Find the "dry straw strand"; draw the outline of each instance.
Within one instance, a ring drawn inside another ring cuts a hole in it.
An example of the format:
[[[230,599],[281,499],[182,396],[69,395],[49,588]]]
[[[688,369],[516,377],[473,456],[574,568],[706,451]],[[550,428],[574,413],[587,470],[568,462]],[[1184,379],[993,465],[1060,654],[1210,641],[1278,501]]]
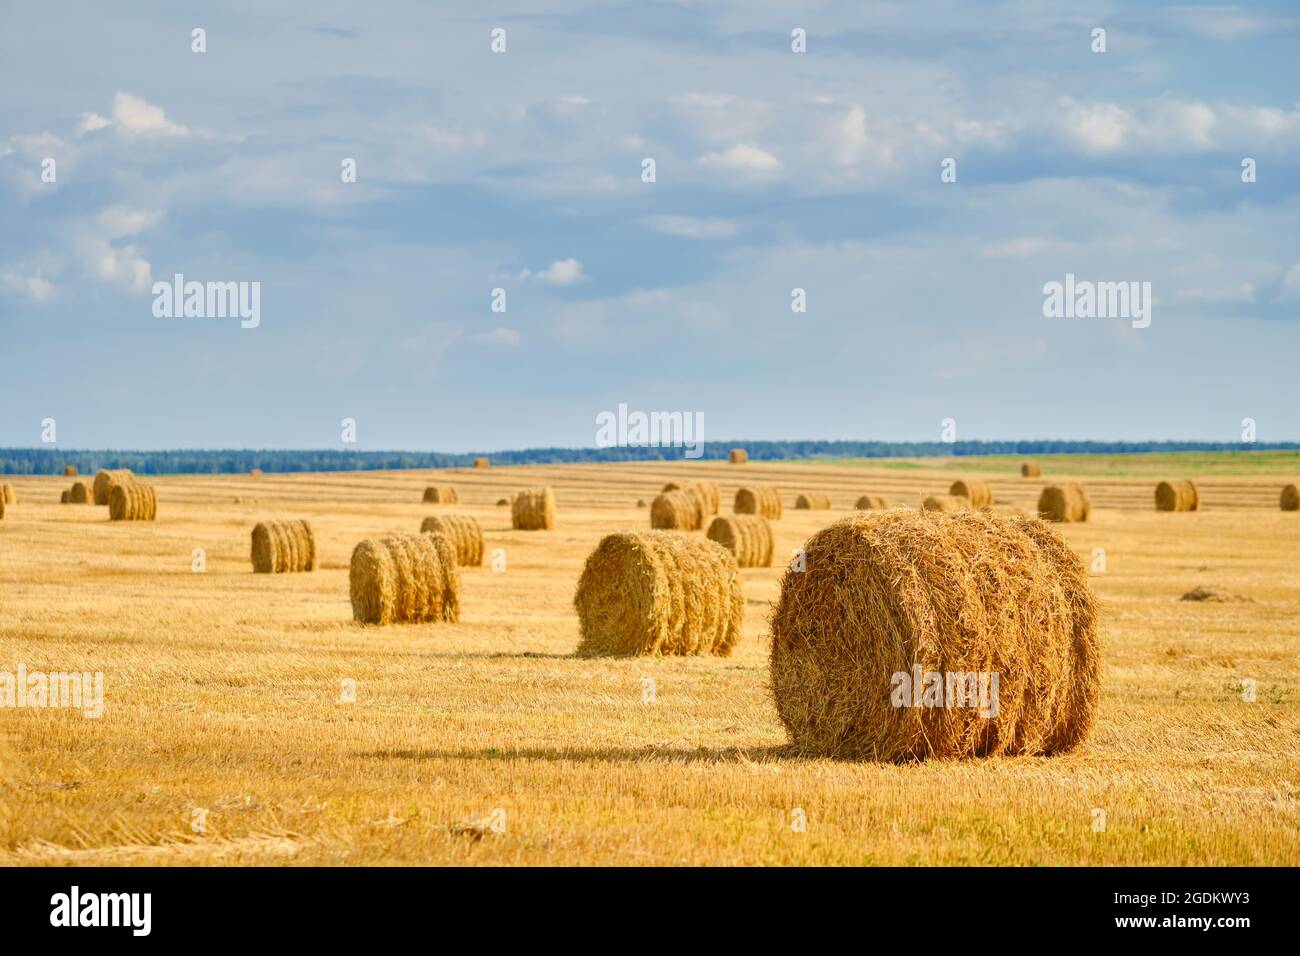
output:
[[[1028,461],[1021,464],[1020,472],[1022,477],[1041,477],[1041,468],[1037,462]]]
[[[614,533],[605,537],[587,559],[573,599],[581,627],[580,655],[728,655],[741,634],[745,603],[734,556],[719,544],[706,538],[668,531]]]
[[[728,459],[730,464],[740,464],[747,463],[749,459],[748,452],[744,449],[736,448],[730,450]]]
[[[1286,511],[1295,511],[1300,510],[1300,487],[1295,483],[1288,483],[1283,487],[1280,498],[1280,509]]]
[[[805,493],[798,495],[795,505],[796,510],[830,510],[832,506],[830,496],[820,493]]]
[[[254,573],[281,573],[314,571],[319,566],[314,533],[309,523],[304,520],[276,521],[259,522],[251,532],[251,559]]]
[[[716,516],[709,525],[706,536],[726,548],[736,558],[738,567],[770,567],[774,550],[772,530],[767,520],[757,515]]]
[[[1156,509],[1162,511],[1199,511],[1199,492],[1193,481],[1183,479],[1160,482],[1157,486],[1155,492],[1155,501]]]
[[[854,507],[859,510],[885,510],[890,507],[888,499],[883,496],[865,494],[858,498]]]
[[[134,473],[128,469],[114,470],[110,471],[101,469],[96,475],[93,482],[94,505],[109,505],[109,493],[112,486],[116,483],[134,481]]]
[[[109,511],[110,519],[115,521],[128,520],[156,520],[157,502],[155,490],[152,485],[131,481],[112,484],[109,495]]]
[[[755,514],[773,520],[782,518],[782,504],[777,489],[770,486],[756,486],[754,487],[743,487],[738,490],[734,502],[733,511],[737,514]]]
[[[470,515],[460,513],[426,517],[421,526],[421,532],[439,534],[451,541],[455,548],[458,565],[476,567],[482,565],[484,550],[484,541],[481,527],[476,518]]]
[[[517,492],[512,502],[512,525],[517,530],[553,530],[556,526],[556,502],[553,488],[548,487]]]
[[[798,748],[811,753],[888,761],[1064,752],[1079,744],[1093,724],[1099,692],[1099,660],[1095,603],[1084,566],[1050,527],[1039,520],[965,511],[953,515],[897,510],[845,517],[814,535],[805,545],[806,570],[786,572],[772,622],[771,680],[778,713]],[[942,706],[922,706],[905,692],[919,670],[924,688],[929,674],[940,674]],[[984,701],[959,700],[948,688],[952,677],[952,691],[985,688]],[[976,675],[974,688],[955,675]],[[998,676],[996,697],[990,681]]]
[[[361,541],[354,549],[350,564],[349,582],[354,620],[366,624],[413,623],[440,621],[454,622],[459,620],[460,602],[459,596],[460,582],[454,546],[445,536],[435,534],[396,534]]]
[[[990,506],[993,500],[992,492],[986,482],[975,479],[962,479],[953,482],[949,490],[949,495],[968,498],[971,508],[978,509]]]
[[[1091,510],[1091,500],[1085,486],[1078,482],[1068,481],[1058,485],[1050,485],[1044,488],[1040,494],[1037,507],[1038,515],[1045,520],[1057,522],[1084,522],[1088,520]]]
[[[423,502],[428,503],[451,504],[459,504],[459,498],[456,489],[450,485],[430,485],[425,488],[423,495]]]

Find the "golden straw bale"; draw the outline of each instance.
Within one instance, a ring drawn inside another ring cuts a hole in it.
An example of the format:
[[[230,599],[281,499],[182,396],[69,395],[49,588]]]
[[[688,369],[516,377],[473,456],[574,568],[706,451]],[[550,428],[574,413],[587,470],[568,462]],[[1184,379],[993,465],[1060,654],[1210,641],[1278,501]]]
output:
[[[4,483],[0,488],[0,494],[4,499],[6,505],[13,505],[17,503],[16,491],[13,485],[9,483]]]
[[[1086,522],[1090,516],[1091,506],[1090,497],[1085,486],[1078,482],[1068,481],[1058,485],[1050,485],[1044,488],[1040,494],[1037,507],[1038,515],[1046,520],[1058,522]]]
[[[614,533],[606,536],[589,556],[577,586],[574,601],[581,625],[580,655],[728,655],[741,634],[745,604],[735,558],[719,544],[706,538],[668,531]]]
[[[473,467],[478,468],[490,468],[490,462],[487,457],[476,457],[473,462]]]
[[[735,448],[729,451],[729,464],[740,464],[747,463],[749,459],[746,449]]]
[[[67,489],[61,492],[61,503],[66,504],[70,504],[70,493]]]
[[[459,504],[458,493],[454,487],[449,485],[430,485],[425,488],[423,495],[423,503]]]
[[[517,492],[512,503],[512,525],[517,530],[554,530],[557,522],[556,509],[556,501],[553,489],[549,486],[541,489],[531,489]]]
[[[109,505],[109,491],[113,484],[120,482],[134,480],[134,473],[128,469],[114,470],[110,471],[101,469],[96,475],[93,483],[94,505]]]
[[[652,529],[692,531],[698,531],[702,526],[704,516],[701,498],[689,491],[680,490],[662,493],[654,498],[650,510],[651,525]]]
[[[779,519],[782,515],[782,504],[777,489],[770,486],[757,486],[755,487],[743,487],[738,490],[734,502],[733,511],[737,514],[756,514],[771,520]]]
[[[355,547],[351,558],[349,580],[354,619],[365,624],[381,624],[444,621],[451,622],[459,621],[460,583],[454,545],[441,534],[396,534],[364,540]]]
[[[952,496],[964,497],[969,500],[971,508],[978,509],[983,508],[992,504],[993,498],[990,488],[986,482],[975,479],[964,479],[953,482],[948,493]]]
[[[251,559],[254,573],[278,573],[315,571],[318,566],[316,543],[311,525],[305,520],[275,520],[258,523],[251,532]]]
[[[805,544],[805,569],[785,573],[772,621],[771,682],[777,711],[798,749],[808,753],[888,761],[1065,752],[1083,740],[1094,722],[1100,682],[1100,651],[1096,628],[1097,607],[1084,566],[1055,531],[1039,520],[967,511],[951,514],[897,510],[854,514],[819,531]]]
[[[496,506],[501,507],[506,507],[510,506],[511,502],[508,498],[501,498],[496,501]]]
[[[135,481],[115,482],[110,489],[108,502],[110,519],[115,521],[126,520],[156,520],[157,500],[154,486]]]
[[[1155,501],[1156,509],[1162,511],[1199,511],[1199,492],[1194,482],[1187,480],[1160,481],[1155,491]]]
[[[971,509],[971,504],[968,498],[963,496],[947,495],[932,495],[924,499],[921,510],[926,511],[953,513]]]
[[[7,508],[2,494],[0,494],[0,519],[4,518]]]
[[[1295,483],[1289,483],[1282,488],[1280,503],[1281,510],[1288,511],[1295,511],[1300,510],[1300,487]]]
[[[832,506],[830,496],[820,493],[806,493],[798,495],[795,505],[796,510],[830,510]]]
[[[253,467],[249,472],[250,477],[262,477],[264,473],[261,468]]]
[[[700,497],[704,516],[718,514],[720,507],[720,491],[717,483],[712,481],[698,481],[680,484],[673,482],[669,482],[662,488],[663,492],[682,490],[695,493]]]
[[[866,494],[858,498],[854,508],[860,510],[885,510],[890,507],[888,499],[882,496]]]
[[[767,567],[771,565],[774,547],[771,527],[767,520],[757,515],[714,516],[705,536],[726,548],[735,557],[739,567]]]
[[[476,567],[482,565],[484,550],[484,540],[480,524],[475,517],[467,514],[448,514],[424,518],[420,532],[440,534],[446,537],[455,547],[458,565]]]
[[[1020,471],[1022,477],[1041,477],[1041,468],[1037,462],[1030,461],[1022,463]]]
[[[78,474],[77,466],[73,465],[66,465],[63,473],[65,477],[76,477]]]
[[[93,485],[89,481],[80,480],[73,483],[69,491],[69,503],[86,504],[93,504]]]

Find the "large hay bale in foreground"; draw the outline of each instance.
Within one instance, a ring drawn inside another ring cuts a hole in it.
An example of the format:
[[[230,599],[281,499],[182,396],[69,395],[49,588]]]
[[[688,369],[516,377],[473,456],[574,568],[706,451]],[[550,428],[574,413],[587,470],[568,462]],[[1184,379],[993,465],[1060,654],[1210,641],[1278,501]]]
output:
[[[737,514],[755,514],[771,520],[778,519],[782,516],[782,506],[778,490],[769,486],[758,486],[756,487],[743,487],[738,490],[734,502],[733,511]]]
[[[949,490],[950,496],[964,497],[969,500],[971,508],[978,509],[992,505],[993,498],[991,490],[986,482],[975,479],[962,479],[952,483]]]
[[[115,483],[111,486],[108,503],[110,519],[115,521],[128,520],[155,520],[157,512],[157,500],[154,486],[143,483],[131,481]]]
[[[1300,487],[1295,483],[1289,483],[1283,487],[1280,498],[1280,509],[1286,511],[1295,511],[1300,510]]]
[[[272,520],[258,523],[251,532],[251,560],[254,573],[277,573],[308,572],[316,570],[319,562],[313,530],[306,520]]]
[[[553,488],[549,487],[525,490],[516,493],[512,502],[512,526],[518,530],[553,530],[556,526],[556,502]]]
[[[430,485],[425,488],[423,495],[423,503],[455,504],[459,503],[458,493],[452,485]]]
[[[473,462],[473,468],[490,468],[490,462],[487,457],[476,457]]]
[[[730,450],[728,459],[730,464],[740,464],[747,463],[749,459],[746,449],[735,448]]]
[[[814,492],[800,494],[796,499],[795,506],[796,510],[830,510],[832,506],[829,495]]]
[[[954,513],[970,509],[972,506],[968,498],[962,496],[946,495],[930,495],[923,500],[921,511]]]
[[[866,494],[859,497],[855,504],[855,508],[859,510],[885,510],[890,507],[888,499],[882,496]]]
[[[133,481],[135,476],[131,470],[127,469],[114,470],[110,471],[101,469],[96,475],[93,482],[94,505],[109,505],[109,493],[112,486],[117,483]]]
[[[484,550],[484,541],[481,526],[474,516],[466,514],[448,514],[424,518],[420,529],[422,533],[441,534],[451,541],[456,551],[458,565],[476,567],[482,565]]]
[[[717,542],[729,551],[735,558],[739,567],[767,567],[771,566],[774,547],[771,527],[765,518],[757,515],[715,516],[707,529],[706,538]]]
[[[662,488],[662,492],[667,492],[681,490],[695,493],[700,497],[702,504],[702,512],[705,517],[719,513],[720,507],[720,492],[718,484],[712,481],[697,481],[679,484],[675,482],[669,482]]]
[[[579,655],[656,655],[728,654],[740,636],[745,604],[734,557],[719,544],[706,538],[667,531],[614,533],[605,537],[588,558],[573,598],[582,628]]]
[[[1090,516],[1091,500],[1085,486],[1077,482],[1069,481],[1058,485],[1050,485],[1044,488],[1040,494],[1037,506],[1038,515],[1045,520],[1057,522],[1086,522]]]
[[[1097,608],[1083,564],[1049,526],[1039,520],[981,513],[935,514],[899,509],[847,517],[818,532],[805,544],[806,570],[786,572],[772,622],[771,682],[778,713],[797,746],[808,753],[887,760],[1061,753],[1079,744],[1093,724],[1099,692],[1100,653],[1096,629]]]
[[[65,465],[63,473],[65,477],[77,477],[78,473],[77,466],[73,465]]]
[[[1156,509],[1162,511],[1194,511],[1199,510],[1199,494],[1196,485],[1190,480],[1161,481],[1157,486],[1155,492],[1155,501]]]
[[[87,481],[78,481],[73,483],[68,493],[70,503],[85,504],[92,504],[94,495],[93,492],[93,485]]]
[[[650,510],[651,528],[664,530],[698,531],[702,526],[704,516],[702,502],[699,497],[685,490],[663,492],[654,498]]]
[[[1041,477],[1041,470],[1038,463],[1030,461],[1021,464],[1020,471],[1022,477]]]
[[[349,580],[354,619],[365,624],[412,623],[442,621],[454,622],[459,620],[460,598],[460,580],[454,545],[442,534],[396,534],[361,541],[355,548],[351,558]]]

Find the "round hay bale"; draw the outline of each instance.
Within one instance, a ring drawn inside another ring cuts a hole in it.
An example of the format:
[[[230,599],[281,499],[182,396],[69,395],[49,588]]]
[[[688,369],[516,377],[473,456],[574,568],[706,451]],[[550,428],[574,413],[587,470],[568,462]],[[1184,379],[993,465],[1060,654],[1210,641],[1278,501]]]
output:
[[[65,477],[77,477],[78,473],[77,466],[73,465],[65,465],[63,473]]]
[[[70,493],[67,489],[61,492],[61,504],[67,504],[71,503],[70,498]]]
[[[1280,504],[1281,510],[1288,511],[1295,511],[1300,510],[1300,487],[1295,483],[1289,483],[1283,487],[1280,498]]]
[[[1093,724],[1099,692],[1100,653],[1096,629],[1097,606],[1083,565],[1051,527],[1038,520],[980,513],[936,514],[899,509],[846,517],[819,531],[805,544],[806,566],[803,572],[787,571],[772,621],[771,683],[778,713],[796,745],[805,752],[885,761],[1064,752],[1079,744]]]
[[[1196,485],[1190,480],[1161,481],[1157,486],[1155,492],[1155,501],[1156,509],[1160,511],[1194,511],[1199,510],[1199,494]]]
[[[445,536],[434,534],[395,534],[362,541],[355,548],[351,557],[349,579],[354,619],[364,624],[381,624],[443,621],[452,622],[459,620],[459,598],[460,582],[454,546]]]
[[[968,499],[972,508],[977,509],[983,508],[992,504],[993,498],[990,488],[986,482],[975,479],[963,479],[953,482],[949,490],[950,496],[964,497]]]
[[[3,519],[5,517],[7,506],[4,501],[3,495],[0,493],[0,519]]]
[[[134,481],[134,473],[128,469],[114,470],[110,471],[101,469],[96,475],[93,482],[93,499],[95,505],[109,505],[109,492],[112,486],[116,483],[128,481]]]
[[[512,504],[512,526],[518,530],[554,530],[557,522],[555,494],[550,486],[544,488],[519,491],[514,497]]]
[[[424,489],[423,498],[423,503],[455,504],[459,503],[458,493],[452,485],[429,485]]]
[[[427,517],[423,520],[420,531],[424,533],[441,534],[449,540],[455,548],[458,566],[467,566],[476,567],[482,565],[484,550],[484,542],[482,530],[476,518],[467,514],[450,514]]]
[[[1022,477],[1041,477],[1041,469],[1037,462],[1023,462],[1020,468],[1020,473]]]
[[[115,521],[126,520],[156,520],[157,502],[155,490],[152,485],[131,481],[113,484],[109,493],[109,511],[110,519]]]
[[[782,515],[782,506],[778,490],[769,486],[758,486],[756,487],[743,487],[738,490],[734,502],[733,511],[737,514],[756,514],[771,520],[779,519]]]
[[[717,514],[720,509],[720,491],[717,483],[710,481],[698,481],[681,484],[674,482],[669,482],[662,488],[662,492],[682,490],[697,493],[702,502],[703,514],[707,516]]]
[[[746,449],[735,448],[730,450],[728,460],[730,464],[740,464],[747,463],[749,459]]]
[[[0,488],[0,495],[4,498],[6,505],[13,505],[17,503],[16,491],[13,485],[9,483],[4,483]]]
[[[728,655],[741,634],[745,603],[734,557],[720,545],[703,537],[665,531],[615,533],[606,536],[589,556],[577,586],[574,601],[581,627],[580,655]]]
[[[1050,485],[1044,488],[1040,494],[1037,506],[1038,516],[1046,520],[1057,522],[1086,522],[1090,516],[1091,502],[1085,486],[1078,482],[1068,481],[1058,485]]]
[[[73,483],[68,493],[70,503],[85,504],[93,504],[93,487],[91,483],[87,481],[78,481]]]
[[[253,467],[249,472],[250,477],[262,477],[264,473],[261,468]]]
[[[650,509],[651,529],[691,531],[698,531],[703,526],[703,509],[701,499],[688,491],[681,490],[662,493],[654,498]]]
[[[638,499],[636,506],[638,508],[643,508],[647,507],[647,502],[643,499]]]
[[[883,496],[866,494],[858,498],[854,508],[861,510],[885,510],[890,507],[888,499]]]
[[[771,526],[763,517],[755,515],[715,516],[707,529],[706,538],[717,542],[729,551],[735,558],[739,567],[771,567],[774,546]]]
[[[319,564],[313,530],[306,520],[275,521],[259,522],[251,532],[251,559],[254,573],[282,573],[315,571]]]
[[[487,457],[476,457],[473,462],[473,468],[490,468],[490,462]]]
[[[946,495],[931,495],[923,500],[921,511],[952,513],[968,510],[972,507],[969,499],[962,496]]]
[[[807,493],[798,495],[795,505],[796,510],[830,510],[832,506],[830,496],[820,493]]]
[[[506,507],[510,506],[511,502],[509,499],[505,498],[497,499],[496,506],[501,507]]]

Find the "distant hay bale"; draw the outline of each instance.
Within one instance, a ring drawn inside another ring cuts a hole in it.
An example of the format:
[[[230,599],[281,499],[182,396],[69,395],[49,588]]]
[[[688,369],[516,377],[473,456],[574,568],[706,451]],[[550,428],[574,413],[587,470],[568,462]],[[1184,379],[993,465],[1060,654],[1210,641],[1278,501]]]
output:
[[[254,573],[275,573],[308,572],[316,570],[319,562],[313,530],[306,520],[272,520],[258,523],[251,532],[251,559]]]
[[[712,481],[698,481],[679,484],[675,482],[669,482],[662,488],[663,492],[682,490],[697,493],[701,499],[705,516],[717,514],[720,509],[720,491],[717,483]]]
[[[476,457],[473,462],[473,468],[490,468],[490,462],[487,457]]]
[[[7,506],[4,501],[3,495],[0,493],[0,519],[3,519],[5,517]]]
[[[966,510],[970,510],[972,506],[968,498],[963,496],[947,495],[931,495],[924,499],[921,510],[931,512],[955,513]]]
[[[885,510],[890,507],[888,499],[882,496],[866,494],[858,498],[854,508],[860,510]]]
[[[65,477],[77,477],[78,473],[77,466],[73,465],[65,465],[63,473]]]
[[[749,459],[748,452],[744,449],[735,448],[729,451],[729,464],[740,464],[747,463]]]
[[[110,471],[101,469],[95,476],[93,484],[94,505],[109,505],[109,491],[114,484],[126,481],[133,481],[135,476],[132,471],[128,469],[114,470]]]
[[[665,530],[698,531],[702,527],[704,516],[701,498],[687,490],[663,492],[654,498],[650,508],[651,528]]]
[[[577,651],[581,655],[728,655],[741,635],[745,604],[734,557],[719,544],[703,537],[667,531],[614,533],[605,537],[588,558],[573,599],[580,620],[581,640]]]
[[[442,534],[396,534],[364,540],[356,546],[351,557],[349,579],[354,620],[366,624],[415,623],[441,621],[454,622],[459,620],[460,598],[460,580],[454,545]]]
[[[636,506],[638,508],[643,508],[647,507],[647,502],[643,499],[638,499]]]
[[[501,498],[496,501],[496,506],[501,507],[508,507],[511,503],[509,499],[505,498]]]
[[[739,567],[767,567],[771,566],[774,547],[771,527],[767,520],[757,515],[715,516],[707,529],[706,537],[719,543],[735,557]]]
[[[94,495],[93,490],[93,485],[87,481],[78,481],[73,483],[68,493],[70,503],[85,504],[92,504]]]
[[[549,487],[525,490],[516,493],[512,503],[512,525],[515,530],[553,530],[556,526],[556,501],[553,489]]]
[[[262,477],[264,473],[262,469],[257,467],[250,469],[249,473],[250,477]]]
[[[771,682],[777,710],[795,745],[803,752],[886,761],[1065,752],[1082,742],[1094,722],[1100,682],[1100,651],[1096,628],[1097,607],[1084,566],[1055,531],[1039,520],[981,513],[935,514],[897,509],[849,516],[819,531],[805,544],[805,569],[785,573],[772,621]]]
[[[1199,511],[1199,494],[1196,485],[1189,480],[1160,481],[1155,491],[1155,501],[1156,509],[1160,511]]]
[[[452,485],[430,485],[425,488],[423,495],[423,503],[455,504],[459,503],[458,493]]]
[[[128,520],[156,520],[157,502],[155,490],[152,485],[134,481],[113,483],[109,495],[109,509],[110,519],[115,521]]]
[[[756,514],[770,520],[780,519],[782,515],[782,504],[777,489],[770,486],[756,486],[754,487],[743,487],[738,490],[734,502],[733,511],[737,514]]]
[[[1288,511],[1295,511],[1300,510],[1300,487],[1295,483],[1289,483],[1283,487],[1280,498],[1280,504],[1281,510]]]
[[[70,504],[70,493],[67,489],[61,492],[61,504]]]
[[[1044,488],[1040,494],[1037,507],[1038,515],[1045,520],[1056,522],[1086,522],[1089,518],[1091,510],[1091,500],[1085,486],[1078,482],[1068,481],[1058,485],[1050,485]]]
[[[13,485],[9,483],[5,483],[0,487],[0,491],[5,501],[6,505],[13,505],[17,503],[16,492]]]
[[[830,496],[820,493],[806,493],[798,495],[795,505],[796,510],[830,510],[832,506]]]
[[[1030,461],[1021,464],[1020,471],[1022,477],[1041,477],[1041,469],[1038,463]]]
[[[467,514],[447,514],[425,518],[420,529],[422,533],[432,533],[444,535],[455,547],[458,565],[476,567],[482,565],[484,550],[484,541],[481,527],[476,518]]]
[[[983,508],[992,504],[993,498],[990,488],[986,482],[975,479],[964,479],[953,482],[949,490],[949,495],[968,498],[971,508],[978,509]]]

